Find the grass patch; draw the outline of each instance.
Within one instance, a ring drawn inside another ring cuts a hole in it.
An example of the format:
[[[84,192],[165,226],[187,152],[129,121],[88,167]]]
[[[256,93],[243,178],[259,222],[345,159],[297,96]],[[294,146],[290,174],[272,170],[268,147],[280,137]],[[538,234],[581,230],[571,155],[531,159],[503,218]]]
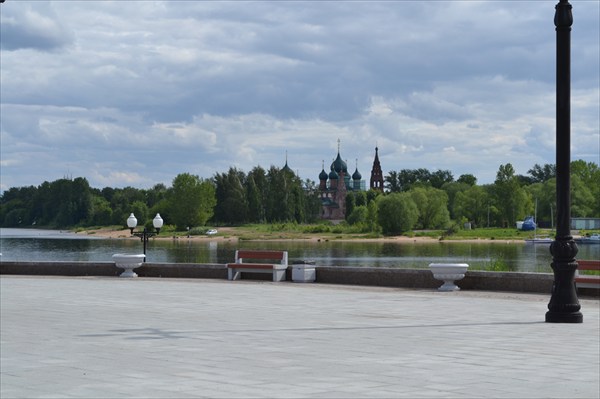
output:
[[[345,223],[334,225],[328,222],[311,224],[284,223],[264,224],[250,224],[232,227],[227,227],[227,235],[242,240],[296,239],[300,240],[314,237],[333,240],[346,239],[374,239],[383,237],[380,233],[367,231],[356,226],[352,226]],[[458,230],[449,234],[444,230],[417,230],[404,233],[404,237],[422,237],[434,239],[455,240],[522,240],[534,237],[534,232],[524,232],[511,228],[504,229],[500,228],[479,228],[471,230]],[[552,231],[548,229],[538,229],[538,236],[551,235]]]
[[[460,230],[444,237],[448,240],[473,239],[507,240],[523,240],[535,237],[533,231],[521,231],[510,228],[477,228],[479,229],[465,230]],[[537,234],[540,236],[551,236],[552,230],[548,229],[538,229]]]
[[[502,272],[506,272],[513,271],[504,259],[504,256],[501,254],[500,256],[493,258],[482,267],[481,270],[488,271]]]
[[[423,237],[437,239],[444,235],[444,231],[442,230],[417,230],[419,231],[409,232],[405,234],[409,237]]]

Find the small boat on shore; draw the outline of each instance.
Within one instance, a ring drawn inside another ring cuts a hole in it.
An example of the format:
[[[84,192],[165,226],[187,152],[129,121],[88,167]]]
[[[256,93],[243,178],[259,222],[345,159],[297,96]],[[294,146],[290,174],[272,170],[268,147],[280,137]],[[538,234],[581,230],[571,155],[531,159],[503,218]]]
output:
[[[579,238],[575,238],[576,243],[581,244],[600,244],[600,234],[595,233],[593,234],[584,236]]]
[[[550,237],[538,237],[537,232],[537,222],[536,224],[537,216],[537,200],[536,198],[535,211],[535,216],[529,216],[525,218],[523,222],[517,222],[521,224],[517,227],[522,231],[534,231],[534,237],[530,239],[525,239],[525,243],[536,244],[548,244],[553,243],[554,239]]]

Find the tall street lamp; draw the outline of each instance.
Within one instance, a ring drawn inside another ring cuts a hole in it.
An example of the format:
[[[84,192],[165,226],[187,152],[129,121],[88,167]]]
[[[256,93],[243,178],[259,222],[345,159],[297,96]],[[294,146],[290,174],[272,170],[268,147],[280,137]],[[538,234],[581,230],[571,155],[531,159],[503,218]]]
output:
[[[142,232],[134,232],[134,230],[137,225],[137,219],[133,213],[131,213],[127,220],[127,226],[129,227],[130,231],[133,236],[140,237],[143,244],[143,254],[146,255],[146,249],[147,243],[149,238],[153,236],[158,235],[163,225],[163,220],[158,212],[153,220],[153,225],[156,231],[154,232],[149,232],[145,226]],[[144,256],[144,262],[147,260]]]
[[[574,278],[575,272],[578,266],[575,257],[578,251],[577,246],[571,235],[570,226],[571,197],[570,190],[570,34],[573,21],[572,12],[572,7],[567,0],[560,0],[555,9],[554,22],[557,34],[556,39],[556,176],[557,226],[555,239],[550,246],[550,251],[553,257],[552,267],[554,274],[554,280],[551,297],[545,317],[545,322],[566,323],[583,323],[583,317],[577,296]]]

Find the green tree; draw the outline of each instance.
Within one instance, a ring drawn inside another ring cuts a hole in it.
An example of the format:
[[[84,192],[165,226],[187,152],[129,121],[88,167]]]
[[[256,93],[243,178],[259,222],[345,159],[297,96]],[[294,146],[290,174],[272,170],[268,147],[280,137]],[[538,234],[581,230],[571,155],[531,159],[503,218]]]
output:
[[[543,225],[548,226],[553,226],[554,224],[553,218],[556,211],[556,178],[551,178],[542,182],[534,183],[526,187],[525,188],[531,198],[534,205],[534,209],[537,208],[535,212],[536,222],[539,226]]]
[[[367,197],[367,193],[364,191],[359,191],[354,193],[355,195],[355,205],[358,206],[366,206],[368,202]]]
[[[206,222],[212,217],[216,203],[215,190],[214,184],[210,181],[199,178],[198,176],[187,173],[176,175],[172,184],[173,189],[170,201],[170,214],[173,219],[172,222],[176,225],[179,230],[184,230],[188,227],[205,225]]]
[[[378,222],[378,208],[377,201],[373,200],[367,204],[367,222],[366,220],[368,231],[375,232],[381,232],[381,227]]]
[[[379,197],[377,201],[378,215],[378,221],[384,234],[391,235],[400,234],[412,230],[417,222],[419,216],[419,212],[416,204],[408,193],[391,193],[391,194]]]
[[[0,198],[0,226],[9,227],[28,226],[36,222],[35,203],[38,189],[32,185],[31,187],[11,188],[5,191]]]
[[[397,184],[400,189],[400,192],[405,192],[409,191],[412,187],[420,183],[422,185],[429,180],[430,174],[427,169],[422,168],[413,170],[409,169],[404,169],[397,173],[397,178],[398,182]]]
[[[438,170],[430,174],[429,183],[433,188],[441,189],[444,184],[454,182],[453,174],[448,170]]]
[[[248,203],[248,218],[250,222],[259,223],[265,222],[266,218],[266,211],[265,206],[268,187],[266,172],[262,167],[257,166],[248,173],[246,180],[246,196]]]
[[[112,210],[109,201],[100,195],[92,195],[92,207],[90,224],[98,226],[104,226],[112,224]]]
[[[248,204],[246,194],[245,182],[246,178],[244,172],[232,167],[226,174],[216,174],[213,179],[216,189],[217,204],[215,210],[215,219],[221,223],[232,224],[238,224],[248,222]]]
[[[168,194],[168,189],[164,184],[160,183],[155,185],[150,189],[145,191],[146,202],[147,208],[152,208],[161,201],[167,198]]]
[[[309,179],[306,179],[303,184],[304,204],[304,222],[309,223],[315,222],[318,218],[322,208],[322,202],[320,198],[317,183]]]
[[[460,176],[459,177],[457,180],[458,183],[463,183],[473,186],[477,183],[477,180],[475,176],[471,174],[464,174]]]
[[[292,182],[291,193],[293,198],[294,210],[294,221],[298,223],[303,223],[306,219],[306,213],[305,215],[306,208],[305,204],[306,202],[305,191],[304,193],[302,183],[299,178],[292,173],[288,171],[287,173],[290,177]]]
[[[199,190],[200,196],[200,205],[199,214],[198,225],[204,225],[213,217],[216,204],[215,189],[214,185],[211,180],[200,179],[200,186]]]
[[[452,174],[449,170],[438,170],[433,173],[423,167],[418,169],[404,169],[398,172],[394,171],[390,171],[384,178],[386,190],[389,192],[406,192],[415,187],[423,187],[430,186],[436,188],[440,188],[445,184],[455,181]]]
[[[27,210],[23,208],[15,208],[8,211],[4,217],[3,226],[8,227],[23,227],[24,225],[23,221],[27,219]]]
[[[166,223],[172,224],[173,218],[171,212],[171,201],[168,199],[172,197],[172,190],[168,189],[167,197],[161,200],[157,203],[149,210],[149,213],[153,218],[156,214],[160,214],[162,219]]]
[[[546,164],[542,166],[535,164],[528,172],[532,179],[533,183],[542,183],[556,176],[556,165],[552,164]]]
[[[46,186],[44,203],[43,210],[43,220],[49,222],[44,224],[60,227],[68,227],[89,222],[92,208],[91,192],[89,184],[85,178],[80,177],[73,179],[60,179],[53,182]]]
[[[292,178],[289,174],[274,166],[271,166],[267,174],[268,188],[266,215],[268,223],[281,222],[286,222],[295,220],[295,208],[294,197],[292,194]]]
[[[367,224],[368,210],[367,206],[357,206],[359,207],[355,207],[351,214],[347,217],[347,220],[348,224],[352,225]]]
[[[475,185],[464,191],[457,192],[454,201],[454,210],[455,220],[465,219],[472,222],[479,227],[489,226],[488,221],[488,216],[492,217],[498,213],[496,208],[491,204],[491,200],[486,189]]]
[[[402,192],[401,188],[400,183],[398,176],[398,172],[394,171],[390,171],[385,177],[384,175],[384,186],[387,192]]]
[[[148,208],[145,202],[141,201],[135,201],[130,205],[129,212],[134,214],[138,222],[137,222],[139,227],[142,228],[149,223],[149,217],[153,217],[154,215],[150,216]],[[150,225],[152,225],[151,222],[150,220]]]
[[[571,163],[571,175],[576,176],[580,179],[583,186],[590,190],[591,195],[591,203],[585,205],[591,209],[589,215],[591,217],[600,217],[600,169],[597,163],[590,162],[586,162],[582,160],[578,160]],[[573,187],[573,195],[577,195]],[[586,195],[583,196],[590,198]]]
[[[377,199],[381,194],[381,192],[377,190],[369,189],[366,193],[367,204],[369,204]]]
[[[368,192],[362,191],[351,191],[346,194],[345,211],[346,209],[346,221],[356,207],[361,206],[366,206],[369,202],[367,196]],[[373,194],[378,193],[378,191],[373,191]]]
[[[458,219],[454,212],[454,204],[457,192],[463,192],[467,190],[473,186],[463,182],[456,181],[454,182],[450,182],[443,185],[442,188],[446,193],[448,197],[448,209],[450,213],[450,218],[454,220]]]
[[[349,221],[349,217],[352,213],[356,205],[356,201],[355,196],[353,192],[348,192],[346,195],[345,201],[346,221]]]
[[[573,175],[571,178],[571,213],[572,217],[592,217],[594,210],[594,203],[598,202],[599,198],[594,198],[592,191],[589,186],[586,185],[578,175]]]
[[[132,187],[124,187],[126,188],[110,189],[103,189],[102,193],[110,197],[111,207],[113,211],[112,216],[112,223],[118,225],[126,225],[126,221],[131,211],[131,206],[135,201],[145,202],[145,196],[142,190]]]
[[[308,208],[311,213],[314,206],[314,198],[315,192],[308,193],[304,190],[303,183],[289,168],[280,169],[272,165],[267,174],[268,188],[268,193],[266,201],[267,205],[266,210],[267,221],[271,223],[276,222],[294,222],[301,223],[311,217],[305,213]]]
[[[523,218],[528,214],[534,213],[531,199],[520,185],[512,165],[509,163],[499,167],[494,185],[494,203],[500,213],[501,223],[501,227],[515,226],[516,221]]]
[[[445,191],[431,187],[416,187],[408,192],[417,207],[419,216],[417,223],[418,227],[425,229],[446,228],[449,224],[450,221],[448,209],[448,197]]]

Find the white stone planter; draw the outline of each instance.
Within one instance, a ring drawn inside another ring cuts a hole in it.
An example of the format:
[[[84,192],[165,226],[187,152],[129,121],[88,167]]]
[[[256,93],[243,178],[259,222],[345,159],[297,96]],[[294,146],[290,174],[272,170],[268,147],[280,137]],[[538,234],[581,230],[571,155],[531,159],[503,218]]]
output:
[[[120,277],[137,277],[137,274],[132,270],[141,266],[145,256],[144,254],[114,254],[112,257],[115,264],[118,268],[124,269],[124,272],[120,274]]]
[[[468,264],[437,263],[433,263],[429,265],[429,266],[434,278],[438,280],[444,281],[444,284],[437,289],[440,291],[456,291],[461,289],[458,286],[454,284],[454,281],[464,278],[466,272],[468,268]]]

